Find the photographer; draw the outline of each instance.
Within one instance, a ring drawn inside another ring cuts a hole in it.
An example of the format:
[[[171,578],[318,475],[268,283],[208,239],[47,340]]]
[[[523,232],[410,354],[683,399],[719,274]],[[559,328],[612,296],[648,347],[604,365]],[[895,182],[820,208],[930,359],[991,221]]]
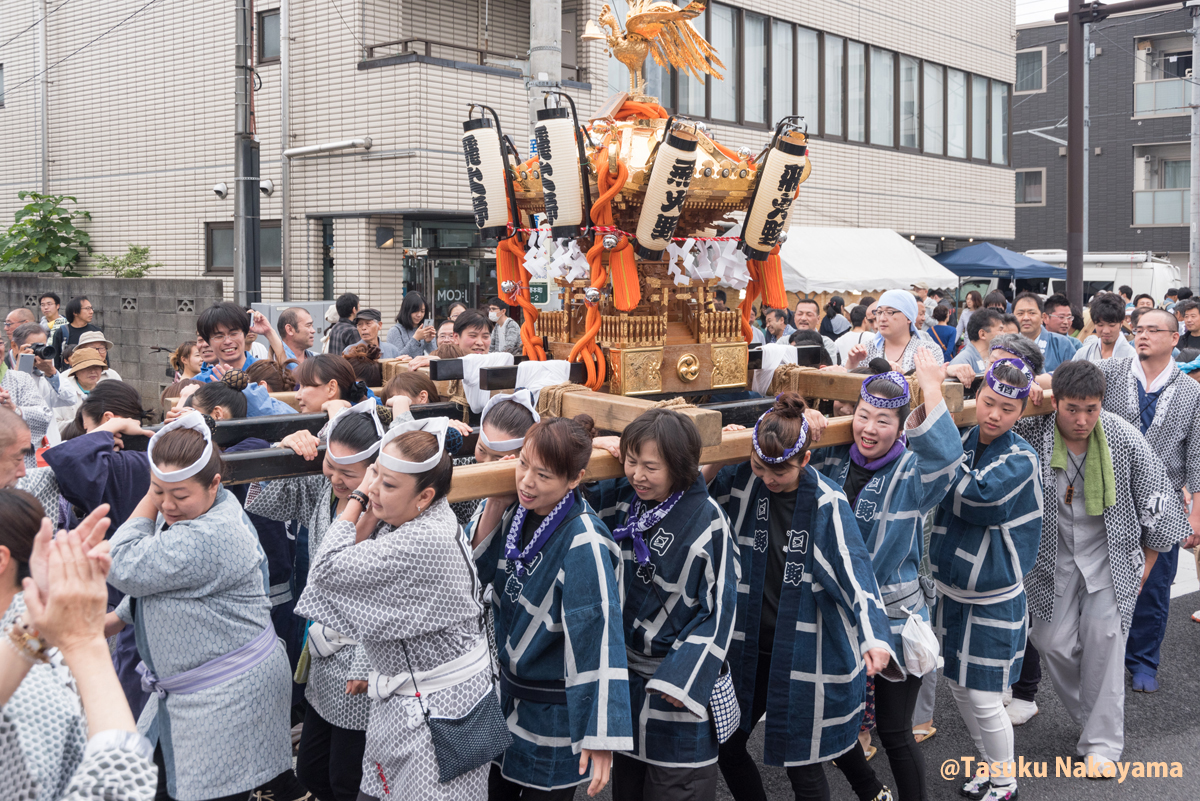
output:
[[[71,406],[75,403],[75,396],[64,387],[59,386],[61,377],[54,363],[56,354],[53,348],[47,344],[48,336],[38,323],[23,323],[12,332],[11,362],[19,369],[21,356],[28,354],[33,356],[33,369],[32,376],[42,397],[51,408]]]

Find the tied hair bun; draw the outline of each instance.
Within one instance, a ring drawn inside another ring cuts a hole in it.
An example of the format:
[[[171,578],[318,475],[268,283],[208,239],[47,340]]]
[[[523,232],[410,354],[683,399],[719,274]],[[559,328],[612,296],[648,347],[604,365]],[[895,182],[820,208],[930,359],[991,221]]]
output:
[[[597,432],[593,418],[589,415],[585,414],[580,414],[572,418],[582,428],[584,432],[590,439],[594,439]]]
[[[775,402],[771,411],[783,419],[801,419],[809,407],[802,396],[795,392],[783,392],[776,396]]]
[[[462,434],[455,428],[449,427],[446,432],[444,444],[444,451],[453,457],[461,451],[464,442]]]
[[[376,408],[376,413],[380,422],[383,426],[385,430],[391,425],[394,417],[393,411],[390,407],[379,405]]]
[[[215,441],[217,430],[217,421],[211,416],[209,414],[201,413],[204,422]]]
[[[881,357],[877,357],[869,361],[869,366],[873,374],[880,375],[892,371],[892,366],[889,361]]]
[[[221,382],[237,391],[243,391],[249,386],[250,382],[249,378],[246,372],[238,370],[230,370],[223,375]]]
[[[350,400],[352,404],[357,404],[368,397],[368,388],[365,382],[359,380],[354,383],[349,390]]]

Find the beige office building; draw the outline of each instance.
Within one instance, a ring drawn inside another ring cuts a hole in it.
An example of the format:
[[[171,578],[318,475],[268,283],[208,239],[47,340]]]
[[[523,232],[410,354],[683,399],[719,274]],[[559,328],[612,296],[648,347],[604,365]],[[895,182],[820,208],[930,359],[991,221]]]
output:
[[[289,299],[314,300],[352,291],[390,318],[406,289],[421,288],[440,310],[453,299],[480,303],[495,290],[494,254],[474,231],[458,140],[470,101],[488,103],[525,154],[529,142],[528,99],[519,64],[529,56],[530,0],[289,0],[255,1],[257,77],[254,110],[263,178],[274,186],[261,203],[264,300],[283,300],[285,253]],[[813,174],[801,191],[792,217],[795,225],[892,228],[930,250],[970,240],[1014,238],[1013,175],[1009,165],[1011,86],[1015,72],[1012,3],[960,3],[953,0],[739,0],[740,6],[713,2],[696,24],[728,66],[723,80],[704,83],[649,65],[649,89],[673,112],[704,121],[723,144],[760,150],[775,119],[801,113],[810,127]],[[21,188],[71,195],[93,216],[88,226],[96,252],[117,255],[131,243],[149,245],[161,278],[231,275],[233,196],[219,197],[214,186],[233,187],[235,4],[213,0],[13,0],[0,20],[0,220],[10,221]],[[601,0],[562,0],[563,86],[587,116],[628,83],[624,67],[608,57],[602,42],[580,40],[586,20],[598,16]],[[369,138],[370,144],[291,158],[285,187],[282,150]],[[614,0],[623,19],[625,0]]]

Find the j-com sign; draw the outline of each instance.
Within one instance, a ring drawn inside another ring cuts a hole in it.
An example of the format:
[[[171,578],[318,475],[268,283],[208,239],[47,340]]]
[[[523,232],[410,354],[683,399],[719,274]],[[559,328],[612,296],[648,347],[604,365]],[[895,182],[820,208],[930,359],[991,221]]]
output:
[[[464,289],[438,289],[436,293],[436,298],[437,302],[467,302],[467,291]]]

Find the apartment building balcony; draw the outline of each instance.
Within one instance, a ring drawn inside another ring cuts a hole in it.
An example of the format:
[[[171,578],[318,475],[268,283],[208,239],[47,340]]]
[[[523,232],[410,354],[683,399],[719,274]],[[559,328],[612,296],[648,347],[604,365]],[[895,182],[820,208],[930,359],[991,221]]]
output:
[[[1169,116],[1189,114],[1192,95],[1192,81],[1188,78],[1165,78],[1156,80],[1138,81],[1134,82],[1134,116]]]

